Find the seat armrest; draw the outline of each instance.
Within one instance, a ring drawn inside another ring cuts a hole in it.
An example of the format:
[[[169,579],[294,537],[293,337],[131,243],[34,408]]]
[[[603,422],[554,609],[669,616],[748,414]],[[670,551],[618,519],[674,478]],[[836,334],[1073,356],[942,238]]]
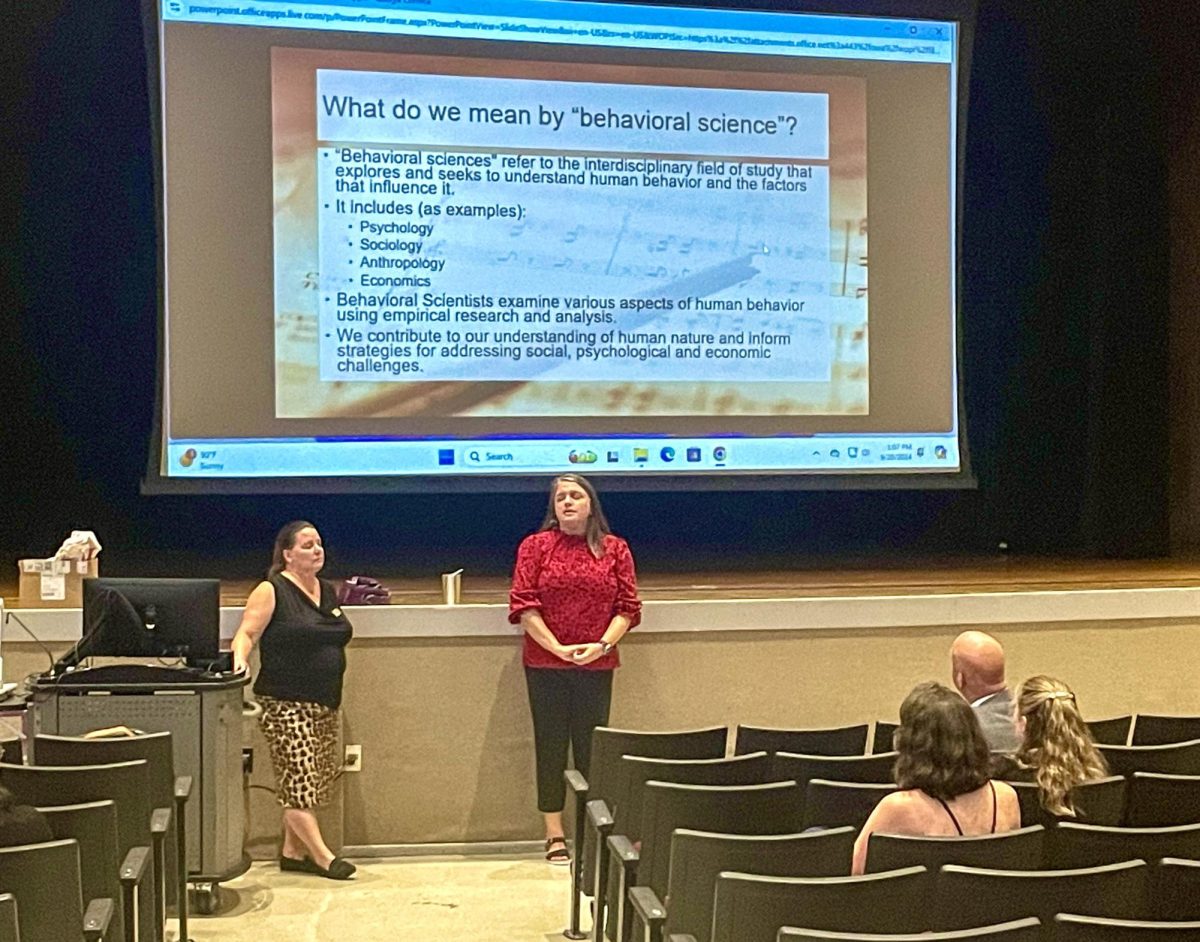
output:
[[[564,778],[567,788],[574,796],[577,801],[586,801],[589,788],[586,778],[576,769],[567,769],[564,773]]]
[[[646,886],[635,886],[629,890],[629,899],[634,910],[646,925],[650,925],[652,921],[661,923],[666,918],[666,909],[653,890]]]
[[[99,898],[89,901],[83,918],[83,935],[85,942],[104,942],[109,936],[110,925],[114,911],[114,901],[110,898]]]
[[[151,851],[149,847],[143,846],[138,846],[130,849],[126,855],[119,869],[119,879],[122,884],[127,885],[141,883],[151,859]]]
[[[637,883],[637,871],[641,853],[625,835],[611,835],[606,842],[616,878],[616,885],[612,893],[612,898],[615,903],[611,936],[618,942],[624,942],[629,938],[630,928],[628,901],[629,890]]]
[[[613,826],[613,815],[606,802],[600,798],[586,802],[586,811],[589,826],[597,830],[602,831]]]
[[[666,909],[653,890],[645,886],[636,886],[629,889],[628,897],[635,919],[640,921],[644,928],[643,933],[634,932],[633,939],[643,938],[656,942],[662,938],[662,932],[666,917]]]
[[[176,776],[174,783],[174,797],[176,801],[181,801],[185,802],[190,798],[193,785],[193,781],[192,776]]]
[[[172,809],[168,807],[153,809],[151,816],[151,823],[150,827],[152,835],[155,837],[166,834],[170,829],[172,817]]]
[[[636,865],[640,858],[640,853],[637,847],[624,835],[612,835],[607,839],[610,851],[623,866],[631,864]]]

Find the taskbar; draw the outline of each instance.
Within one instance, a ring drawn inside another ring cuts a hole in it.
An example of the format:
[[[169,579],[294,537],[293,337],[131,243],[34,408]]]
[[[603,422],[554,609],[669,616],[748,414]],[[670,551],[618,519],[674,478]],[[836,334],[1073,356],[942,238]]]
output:
[[[958,439],[953,435],[847,435],[797,438],[676,438],[549,440],[379,440],[375,439],[173,440],[166,445],[163,475],[170,478],[245,478],[454,475],[521,475],[575,472],[596,474],[781,473],[795,474],[940,472],[951,473],[961,470]]]

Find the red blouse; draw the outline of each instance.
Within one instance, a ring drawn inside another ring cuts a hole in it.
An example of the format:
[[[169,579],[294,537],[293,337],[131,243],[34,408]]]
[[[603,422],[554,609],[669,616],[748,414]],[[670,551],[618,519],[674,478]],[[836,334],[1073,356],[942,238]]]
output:
[[[519,625],[522,612],[532,609],[539,610],[547,626],[559,642],[566,645],[598,642],[616,614],[629,617],[631,628],[639,623],[641,610],[632,555],[625,540],[611,534],[604,537],[603,554],[599,560],[592,555],[585,538],[566,534],[557,529],[535,532],[524,539],[518,550],[510,595],[509,622]],[[546,651],[526,632],[524,640],[523,662],[525,666],[539,668],[611,670],[619,666],[619,656],[616,650],[585,665],[571,665]]]

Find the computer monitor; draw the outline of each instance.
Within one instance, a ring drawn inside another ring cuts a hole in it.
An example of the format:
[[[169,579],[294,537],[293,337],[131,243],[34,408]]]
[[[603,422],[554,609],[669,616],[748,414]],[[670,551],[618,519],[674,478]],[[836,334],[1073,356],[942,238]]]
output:
[[[220,582],[213,579],[138,578],[92,578],[83,580],[82,640],[56,664],[56,670],[76,665],[84,658],[96,656],[123,657],[184,657],[192,664],[216,661],[219,655]]]

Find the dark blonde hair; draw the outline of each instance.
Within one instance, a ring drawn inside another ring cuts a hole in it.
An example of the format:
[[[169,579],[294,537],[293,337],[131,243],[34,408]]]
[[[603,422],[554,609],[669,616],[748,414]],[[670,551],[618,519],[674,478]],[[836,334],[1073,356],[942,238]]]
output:
[[[1083,782],[1105,777],[1108,773],[1107,763],[1096,748],[1087,726],[1079,712],[1075,694],[1064,682],[1046,675],[1037,675],[1026,680],[1019,689],[1017,699],[1018,713],[1026,719],[1023,741],[1016,755],[1020,762],[1033,768],[1042,806],[1053,815],[1074,816],[1077,812],[1070,791]]]
[[[551,482],[547,512],[540,528],[541,531],[559,529],[559,521],[555,510],[556,494],[560,483],[565,482],[576,484],[588,495],[590,506],[590,512],[584,535],[593,556],[598,559],[604,555],[604,536],[612,532],[602,509],[599,498],[592,484],[583,477],[576,474],[565,474],[557,477]]]
[[[973,710],[959,694],[938,683],[926,682],[915,687],[906,698],[900,708],[900,725],[893,738],[898,754],[894,774],[897,785],[902,789],[918,789],[935,798],[948,800],[982,787],[989,779],[990,754],[986,740]]]
[[[268,571],[268,577],[280,573],[287,566],[283,555],[284,551],[292,549],[295,544],[298,533],[302,530],[308,528],[316,529],[312,523],[304,520],[293,520],[283,526],[277,534],[274,542],[271,566]]]

